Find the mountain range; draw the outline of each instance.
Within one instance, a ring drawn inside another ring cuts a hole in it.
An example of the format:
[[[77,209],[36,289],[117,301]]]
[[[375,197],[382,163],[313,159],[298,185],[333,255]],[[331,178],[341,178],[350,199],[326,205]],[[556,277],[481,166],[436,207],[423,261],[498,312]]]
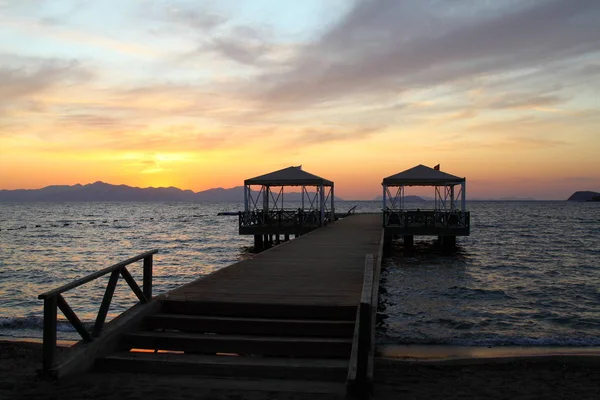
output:
[[[222,202],[226,201],[237,202],[244,202],[244,186],[239,186],[227,189],[221,188],[215,188],[197,192],[172,187],[148,188],[141,188],[124,185],[114,185],[102,182],[96,182],[91,184],[82,185],[78,184],[70,186],[66,185],[54,185],[36,189],[0,190],[0,201],[28,202],[35,201],[184,201],[207,202]],[[292,192],[284,192],[285,201],[301,201],[301,193]],[[257,197],[258,193],[253,191],[253,195]],[[336,197],[336,201],[343,199]]]

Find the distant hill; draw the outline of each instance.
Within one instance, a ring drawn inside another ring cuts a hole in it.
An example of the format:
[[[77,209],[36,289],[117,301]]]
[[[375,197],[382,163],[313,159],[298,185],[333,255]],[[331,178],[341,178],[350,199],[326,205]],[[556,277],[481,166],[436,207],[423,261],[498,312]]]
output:
[[[571,201],[598,201],[593,198],[597,197],[600,197],[600,193],[599,192],[587,191],[578,191],[574,193],[566,200]]]
[[[420,196],[411,195],[407,195],[409,196],[405,196],[404,199],[407,202],[421,202],[432,201],[433,199],[418,197]],[[377,196],[372,200],[375,201],[381,201],[383,200],[383,196]]]
[[[215,202],[229,201],[234,202],[242,202],[244,198],[244,186],[239,186],[227,189],[221,188],[216,188],[198,192],[171,187],[165,188],[141,188],[124,185],[114,185],[102,182],[97,182],[85,185],[77,184],[72,186],[64,185],[54,185],[39,189],[0,190],[0,201],[27,202],[40,201],[44,202],[69,201],[164,201],[182,201]],[[293,192],[284,192],[284,201],[300,201],[302,194]],[[254,197],[258,195],[257,191],[253,193]]]

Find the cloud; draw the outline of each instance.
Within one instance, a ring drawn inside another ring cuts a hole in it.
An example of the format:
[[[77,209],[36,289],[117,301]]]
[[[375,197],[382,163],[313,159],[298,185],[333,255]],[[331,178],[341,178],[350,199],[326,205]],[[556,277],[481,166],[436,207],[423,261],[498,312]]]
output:
[[[274,74],[270,70],[260,79],[261,87],[254,89],[269,106],[313,104],[368,92],[392,92],[401,93],[407,89],[452,83],[473,77],[544,66],[554,62],[600,51],[600,30],[596,28],[600,15],[600,2],[593,0],[560,0],[530,1],[518,6],[513,2],[498,7],[497,2],[487,8],[481,8],[481,2],[470,1],[456,2],[438,2],[379,0],[361,0],[352,10],[317,41],[305,46],[288,66],[286,71]],[[468,14],[469,5],[476,10]],[[464,9],[454,10],[461,5]]]
[[[75,84],[91,80],[95,75],[92,70],[84,66],[79,62],[75,60],[68,61],[49,59],[31,59],[27,60],[21,60],[21,66],[0,66],[0,110],[4,107],[13,106],[24,100],[31,100],[35,95],[63,85]],[[7,56],[2,56],[0,59],[4,59]]]
[[[383,129],[380,127],[370,127],[366,128],[351,129],[345,128],[331,128],[327,129],[319,128],[304,128],[295,140],[296,144],[300,146],[315,145],[330,142],[336,142],[353,140],[360,140],[365,139],[378,133]]]
[[[171,5],[162,4],[158,3],[151,6],[142,3],[141,7],[138,10],[139,16],[144,19],[161,22],[165,25],[162,30],[156,30],[155,32],[182,31],[191,32],[195,34],[205,34],[216,30],[228,22],[228,18],[225,16],[216,12],[212,12],[205,9],[200,9],[195,5],[187,5],[183,4]]]
[[[486,106],[493,109],[527,109],[554,106],[563,103],[565,100],[559,96],[553,95],[542,95],[523,93],[509,93],[493,100]]]

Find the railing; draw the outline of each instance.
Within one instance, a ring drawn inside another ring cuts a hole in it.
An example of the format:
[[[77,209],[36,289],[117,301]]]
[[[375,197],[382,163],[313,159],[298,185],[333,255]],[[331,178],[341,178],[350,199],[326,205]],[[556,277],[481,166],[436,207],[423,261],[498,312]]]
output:
[[[275,210],[267,212],[259,211],[239,212],[239,227],[246,227],[265,226],[281,228],[301,227],[305,226],[312,227],[320,226],[320,212],[317,210],[308,211],[298,210]],[[328,213],[325,220],[329,219]]]
[[[470,228],[470,213],[458,211],[420,210],[415,210],[407,211],[395,209],[385,209],[383,212],[384,226],[389,227],[420,228],[429,228],[466,229]]]
[[[373,255],[368,253],[365,258],[365,264],[361,297],[357,312],[354,335],[347,380],[347,391],[352,397],[361,398],[367,397],[371,389],[371,384],[372,366],[369,359],[374,343],[374,319],[377,307],[378,279],[379,279]],[[371,374],[368,372],[371,367]]]
[[[80,335],[84,341],[91,342],[94,337],[98,337],[102,331],[119,277],[122,276],[142,304],[150,301],[152,297],[152,279],[153,257],[159,250],[151,250],[91,274],[60,287],[41,294],[37,297],[44,300],[43,335],[43,371],[48,372],[55,366],[57,335],[56,331],[57,325],[57,309],[61,310],[63,314]],[[91,334],[86,328],[61,294],[110,273],[111,274]],[[139,287],[125,266],[143,259],[143,290]]]

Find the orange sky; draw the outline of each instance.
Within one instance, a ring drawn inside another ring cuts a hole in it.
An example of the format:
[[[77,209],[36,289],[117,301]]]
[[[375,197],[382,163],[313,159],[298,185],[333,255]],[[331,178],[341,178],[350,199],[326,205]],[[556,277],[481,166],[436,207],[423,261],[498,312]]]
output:
[[[440,165],[445,172],[467,177],[468,198],[521,197],[562,200],[577,190],[600,190],[600,32],[595,24],[600,17],[599,2],[541,1],[515,5],[466,1],[434,7],[427,2],[309,1],[297,4],[259,0],[242,4],[232,1],[189,3],[98,2],[88,3],[61,1],[41,4],[27,1],[0,3],[0,162],[0,189],[15,189],[99,181],[136,186],[171,186],[195,190],[242,185],[244,179],[295,164],[336,182],[336,194],[346,199],[369,199],[381,193],[381,179],[419,164]]]

